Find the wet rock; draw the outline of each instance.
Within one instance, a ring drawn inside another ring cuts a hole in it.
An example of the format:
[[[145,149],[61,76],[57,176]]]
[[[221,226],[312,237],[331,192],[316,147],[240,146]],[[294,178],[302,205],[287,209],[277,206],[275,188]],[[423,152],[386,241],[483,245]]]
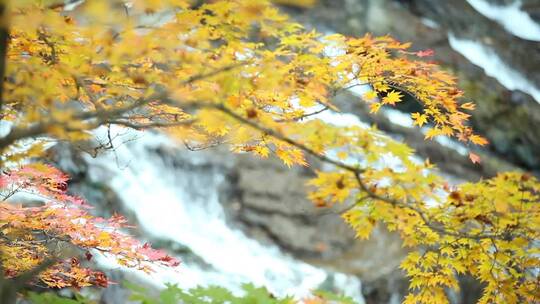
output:
[[[304,168],[288,168],[277,160],[263,160],[247,155],[236,155],[234,159],[235,167],[229,174],[228,195],[222,201],[226,206],[233,223],[239,223],[250,236],[275,243],[301,257],[311,257],[315,256],[330,258],[337,256],[349,247],[354,238],[354,234],[335,212],[328,210],[320,210],[313,206],[306,198],[306,183],[308,178],[313,176],[312,170]]]

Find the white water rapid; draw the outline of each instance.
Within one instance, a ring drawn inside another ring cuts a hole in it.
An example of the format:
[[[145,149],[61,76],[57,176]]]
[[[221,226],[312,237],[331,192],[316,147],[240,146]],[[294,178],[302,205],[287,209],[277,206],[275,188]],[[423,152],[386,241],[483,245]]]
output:
[[[219,201],[219,187],[225,177],[223,170],[216,166],[201,166],[208,163],[207,154],[185,150],[164,135],[150,132],[132,132],[121,137],[124,139],[136,136],[136,140],[117,146],[114,152],[101,154],[96,159],[88,157],[91,180],[106,182],[119,196],[126,208],[134,213],[142,229],[150,235],[186,246],[195,254],[204,260],[210,267],[183,262],[177,271],[162,269],[150,275],[134,271],[138,276],[157,286],[161,286],[165,283],[176,283],[183,288],[190,288],[199,285],[220,285],[236,290],[243,283],[251,282],[260,286],[265,286],[272,292],[278,295],[289,295],[304,296],[324,282],[330,280],[346,294],[355,298],[358,303],[363,303],[360,281],[354,277],[338,273],[332,273],[297,260],[283,253],[275,246],[269,247],[249,238],[242,232],[227,225],[223,208]],[[118,267],[109,261],[102,258],[102,263],[112,267]],[[166,156],[160,156],[156,149],[167,151]],[[182,166],[176,166],[175,163],[182,162]],[[203,170],[192,169],[197,166]],[[104,132],[102,128],[97,134]]]

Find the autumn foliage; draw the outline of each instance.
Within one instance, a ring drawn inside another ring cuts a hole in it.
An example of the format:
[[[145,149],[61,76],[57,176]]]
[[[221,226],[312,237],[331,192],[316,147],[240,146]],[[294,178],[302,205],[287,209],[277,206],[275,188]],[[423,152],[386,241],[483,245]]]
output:
[[[2,193],[8,197],[13,189],[24,189],[45,197],[45,204],[35,208],[2,203],[2,237],[0,245],[5,276],[11,277],[55,255],[45,244],[52,239],[71,244],[83,250],[95,250],[116,256],[121,265],[146,269],[149,262],[170,265],[177,261],[136,243],[118,230],[123,222],[118,218],[107,220],[91,218],[81,200],[66,194],[66,178],[53,168],[38,164],[20,165],[45,151],[45,142],[61,140],[76,141],[92,139],[92,130],[102,125],[118,125],[134,129],[162,128],[179,141],[198,147],[225,144],[233,151],[251,153],[264,157],[275,155],[287,165],[308,165],[307,157],[332,165],[309,182],[309,196],[319,207],[345,203],[354,204],[343,216],[360,238],[367,238],[378,222],[399,233],[405,244],[413,249],[402,265],[411,280],[411,292],[405,303],[447,303],[446,288],[457,288],[457,274],[469,274],[486,284],[481,303],[535,303],[540,299],[538,240],[540,236],[540,184],[533,176],[509,172],[479,183],[450,186],[429,162],[417,161],[411,148],[363,125],[338,125],[321,119],[320,112],[340,113],[331,99],[350,88],[360,86],[367,88],[363,96],[349,102],[367,102],[372,112],[400,103],[407,94],[420,104],[423,110],[411,115],[415,125],[425,128],[426,140],[443,135],[467,145],[485,145],[488,141],[473,132],[467,121],[474,106],[456,86],[456,78],[438,66],[422,59],[433,51],[411,51],[409,46],[390,37],[323,35],[291,21],[265,0],[210,1],[196,5],[186,0],[144,0],[130,2],[95,0],[68,5],[51,1],[20,1],[2,2],[9,13],[2,26],[10,32],[4,59],[7,63],[0,102],[2,119],[12,127],[0,140],[1,162],[7,169],[1,179]],[[82,267],[79,259],[64,260],[40,275],[40,281],[50,287],[104,285],[102,275]],[[471,153],[471,160],[479,162],[478,156]]]
[[[107,220],[89,215],[88,211],[90,207],[81,199],[67,194],[67,177],[56,169],[42,164],[25,165],[19,169],[6,171],[0,178],[1,195],[3,200],[22,194],[45,201],[43,205],[30,207],[4,203],[0,205],[0,235],[1,239],[0,246],[1,258],[4,274],[8,278],[17,276],[37,266],[46,259],[57,259],[71,249],[76,249],[81,252],[84,259],[90,261],[96,252],[114,258],[121,265],[150,272],[153,265],[176,266],[180,262],[160,251],[151,249],[148,244],[142,244],[120,230],[126,227],[126,220],[120,216],[115,216]],[[95,285],[106,287],[109,281],[102,272],[83,267],[78,257],[74,256],[58,262],[40,274],[34,283],[51,287],[81,287]]]

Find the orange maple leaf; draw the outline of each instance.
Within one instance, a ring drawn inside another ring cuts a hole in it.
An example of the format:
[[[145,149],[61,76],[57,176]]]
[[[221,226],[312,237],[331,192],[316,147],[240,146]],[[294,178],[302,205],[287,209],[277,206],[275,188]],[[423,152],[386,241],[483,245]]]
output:
[[[470,152],[469,154],[469,158],[473,163],[478,164],[482,161],[481,160],[480,156],[474,153]]]

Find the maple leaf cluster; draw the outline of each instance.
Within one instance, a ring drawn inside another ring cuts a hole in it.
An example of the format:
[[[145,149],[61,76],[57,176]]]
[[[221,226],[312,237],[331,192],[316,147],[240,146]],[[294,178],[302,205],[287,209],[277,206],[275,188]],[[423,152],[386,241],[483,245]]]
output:
[[[122,216],[116,215],[108,219],[93,216],[88,213],[89,206],[80,198],[67,194],[67,177],[60,171],[50,166],[39,164],[30,164],[15,170],[7,170],[0,177],[0,194],[4,200],[11,197],[15,202],[18,194],[24,193],[42,201],[41,206],[32,206],[18,205],[13,202],[0,204],[0,248],[2,264],[6,278],[13,278],[36,267],[45,261],[50,259],[59,261],[39,275],[34,283],[58,288],[67,287],[77,288],[94,285],[106,287],[109,279],[101,272],[82,266],[78,252],[84,253],[84,259],[90,261],[96,253],[113,257],[121,265],[149,272],[156,266],[176,267],[180,262],[161,251],[152,249],[148,244],[140,244],[137,240],[123,232],[123,228],[127,228],[126,221]],[[73,250],[76,255],[64,259],[58,258]]]

